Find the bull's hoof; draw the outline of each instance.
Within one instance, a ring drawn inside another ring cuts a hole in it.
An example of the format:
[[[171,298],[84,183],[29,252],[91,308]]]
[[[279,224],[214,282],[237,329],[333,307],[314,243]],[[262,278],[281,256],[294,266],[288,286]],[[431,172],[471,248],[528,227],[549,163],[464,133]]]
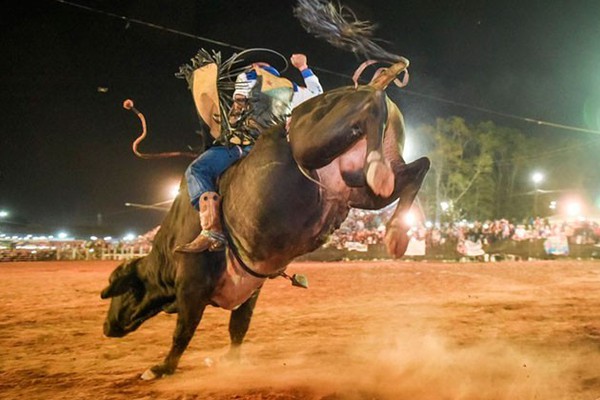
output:
[[[387,230],[384,240],[387,250],[389,254],[396,258],[402,257],[405,253],[410,239],[407,234],[405,229],[394,227],[392,227]]]
[[[241,350],[239,346],[235,346],[231,348],[225,354],[221,356],[219,362],[227,365],[236,364],[240,364],[241,362]]]
[[[368,158],[368,165],[366,175],[367,184],[375,194],[387,199],[393,192],[395,184],[395,177],[391,167],[377,152],[373,151]]]
[[[147,381],[155,380],[161,378],[165,375],[171,374],[173,372],[166,367],[167,366],[161,365],[157,365],[150,368],[143,373],[140,377],[140,379]]]
[[[159,376],[153,372],[151,368],[149,369],[147,369],[140,377],[140,379],[147,381],[154,380],[160,378],[160,376]]]

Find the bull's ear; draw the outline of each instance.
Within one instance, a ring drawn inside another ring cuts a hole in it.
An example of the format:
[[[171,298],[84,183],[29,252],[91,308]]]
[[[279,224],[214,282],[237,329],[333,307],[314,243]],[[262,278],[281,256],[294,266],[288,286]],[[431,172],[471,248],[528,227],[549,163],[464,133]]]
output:
[[[132,286],[137,278],[137,263],[140,259],[136,259],[122,264],[114,270],[109,279],[109,284],[106,288],[102,290],[100,298],[105,299],[120,295],[128,291]]]

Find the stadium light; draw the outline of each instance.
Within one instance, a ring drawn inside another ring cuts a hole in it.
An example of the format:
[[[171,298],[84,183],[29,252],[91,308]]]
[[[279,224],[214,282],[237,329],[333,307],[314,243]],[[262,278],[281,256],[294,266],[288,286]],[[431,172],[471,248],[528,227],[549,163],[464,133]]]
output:
[[[131,241],[135,239],[135,234],[133,233],[127,233],[127,234],[123,236],[123,240],[126,241]]]
[[[0,210],[0,218],[5,218],[9,216],[9,212],[5,210]]]
[[[534,218],[538,217],[538,199],[539,191],[538,187],[540,183],[544,180],[544,174],[538,171],[537,171],[532,174],[531,178],[534,184],[533,208],[533,216]]]
[[[443,212],[449,211],[448,210],[450,206],[448,202],[444,201],[440,203],[440,206]]]
[[[573,201],[573,202],[568,203],[566,206],[566,211],[567,215],[572,216],[572,217],[581,215],[582,208],[581,203]]]
[[[59,239],[63,239],[67,238],[68,234],[67,232],[62,231],[58,233],[57,236]]]
[[[417,220],[417,219],[415,215],[412,211],[410,211],[406,213],[404,217],[405,223],[410,226],[414,226],[416,224]]]
[[[544,174],[538,171],[537,171],[532,174],[531,178],[537,190],[537,185],[543,181],[545,177],[544,178]]]

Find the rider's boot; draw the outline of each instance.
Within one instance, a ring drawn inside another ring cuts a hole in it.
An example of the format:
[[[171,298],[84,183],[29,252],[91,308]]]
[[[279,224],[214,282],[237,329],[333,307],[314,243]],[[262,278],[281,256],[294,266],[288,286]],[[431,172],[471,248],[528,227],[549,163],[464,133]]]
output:
[[[214,192],[206,192],[201,195],[199,205],[199,213],[202,230],[200,234],[190,243],[177,247],[174,251],[190,253],[198,253],[206,250],[213,251],[221,251],[225,248],[226,240],[222,231],[222,227],[220,217],[220,196]]]

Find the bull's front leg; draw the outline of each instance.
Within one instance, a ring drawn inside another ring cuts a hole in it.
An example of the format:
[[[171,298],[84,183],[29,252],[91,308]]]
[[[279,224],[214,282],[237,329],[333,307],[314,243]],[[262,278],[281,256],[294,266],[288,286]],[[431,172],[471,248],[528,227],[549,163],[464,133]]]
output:
[[[181,357],[188,346],[202,318],[204,310],[208,304],[210,296],[214,288],[215,277],[208,273],[210,258],[215,258],[220,254],[209,253],[183,254],[178,263],[178,273],[176,279],[177,310],[178,314],[176,327],[173,335],[172,344],[169,352],[161,364],[155,365],[144,372],[140,377],[144,380],[150,380],[174,373]]]
[[[201,320],[206,304],[202,304],[199,298],[193,300],[194,307],[181,306],[179,310],[176,328],[174,332],[171,349],[163,362],[148,369],[141,375],[141,379],[146,380],[152,380],[174,373],[175,370],[183,353],[191,340]]]
[[[241,345],[249,328],[255,306],[260,292],[260,287],[250,298],[234,311],[232,311],[229,323],[230,347],[227,353],[223,357],[224,360],[234,362],[239,362],[241,357]]]

